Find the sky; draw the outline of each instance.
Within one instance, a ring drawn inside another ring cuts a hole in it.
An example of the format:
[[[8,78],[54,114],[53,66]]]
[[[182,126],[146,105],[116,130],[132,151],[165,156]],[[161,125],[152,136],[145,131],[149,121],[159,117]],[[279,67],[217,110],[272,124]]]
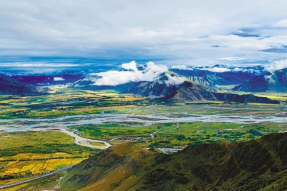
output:
[[[280,63],[287,66],[287,0],[168,0],[15,0],[11,1],[5,0],[0,0],[0,67],[36,67],[43,68],[59,66],[64,67],[84,66],[91,64],[100,67],[111,65],[117,65],[135,60],[139,63],[145,63],[149,61],[169,66],[176,65],[186,65],[190,66],[224,64],[235,66],[240,65],[270,65]]]

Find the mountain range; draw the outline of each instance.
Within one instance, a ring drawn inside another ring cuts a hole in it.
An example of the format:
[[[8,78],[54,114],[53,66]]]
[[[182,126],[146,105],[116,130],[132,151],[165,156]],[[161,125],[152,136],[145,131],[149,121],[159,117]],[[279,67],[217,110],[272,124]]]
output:
[[[266,73],[265,75],[261,75],[253,78],[244,82],[239,85],[234,87],[233,90],[237,91],[256,92],[265,92],[269,91],[276,92],[287,92],[287,68],[279,70],[278,70],[271,72]]]
[[[103,90],[110,89],[118,91],[122,93],[129,93],[167,102],[205,101],[220,101],[246,103],[248,102],[261,103],[279,103],[278,101],[274,101],[267,98],[258,97],[251,94],[241,95],[233,92],[227,93],[217,93],[218,85],[234,85],[233,91],[256,92],[264,92],[268,91],[283,92],[287,92],[287,69],[278,70],[273,72],[267,72],[263,67],[233,68],[225,68],[221,65],[216,65],[210,68],[203,68],[203,67],[179,69],[173,68],[170,71],[159,74],[159,76],[151,81],[139,81],[129,82],[117,85],[104,85],[96,86],[95,83],[96,78],[91,76],[87,71],[83,73],[75,71],[67,71],[44,75],[36,74],[22,75],[16,74],[9,76],[2,75],[2,79],[6,79],[2,86],[1,94],[31,95],[39,93],[36,88],[40,86],[61,85],[65,84],[69,87],[93,90]],[[214,69],[219,70],[223,70],[223,72],[215,72]]]
[[[205,82],[203,83],[208,83],[214,85],[234,85],[242,83],[253,78],[257,77],[259,75],[256,73],[252,73],[240,71],[236,72],[232,71],[220,72],[214,72],[207,70],[194,69],[192,70],[172,69],[171,71],[191,79],[191,80],[195,78],[201,79]]]
[[[115,90],[122,93],[128,93],[142,96],[146,97],[160,101],[172,103],[177,102],[204,101],[220,101],[229,102],[246,103],[250,102],[255,103],[266,103],[277,104],[280,102],[263,97],[258,97],[251,94],[241,95],[229,93],[217,93],[213,87],[207,87],[206,84],[197,84],[187,78],[181,78],[183,79],[182,83],[177,84],[175,83],[170,84],[170,77],[181,77],[177,74],[168,72],[169,73],[162,73],[156,80],[150,81],[131,82],[114,86],[95,86],[93,81],[88,79],[80,80],[72,85],[76,87],[80,87],[84,89],[103,90]]]

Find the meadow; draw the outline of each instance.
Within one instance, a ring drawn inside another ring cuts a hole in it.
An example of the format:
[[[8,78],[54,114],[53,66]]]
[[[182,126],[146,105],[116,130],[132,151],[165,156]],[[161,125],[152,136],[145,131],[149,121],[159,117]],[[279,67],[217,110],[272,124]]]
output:
[[[216,102],[193,102],[189,103],[185,103],[163,104],[149,104],[140,106],[133,109],[122,109],[121,111],[122,113],[143,115],[146,114],[168,114],[172,116],[182,114],[205,115],[243,115],[247,116],[251,115],[258,116],[273,116],[279,112],[287,112],[287,108],[285,104],[280,104],[276,105],[270,104],[257,104],[253,103],[245,104],[234,103],[228,104],[230,103]]]
[[[37,96],[23,96],[25,97],[16,96],[0,95],[0,119],[26,118],[43,117],[51,117],[62,116],[92,114],[107,112],[116,112],[117,110],[133,108],[144,103],[145,98],[130,95],[126,94],[119,94],[115,92],[108,92],[96,91],[84,90],[66,89],[60,91],[50,92],[50,94]]]
[[[107,141],[115,138],[124,137],[149,137],[150,134],[158,129],[158,127],[154,126],[137,126],[122,124],[115,124],[111,123],[113,124],[108,124],[90,125],[74,126],[70,127],[70,131],[73,131],[82,137],[100,140],[104,140]]]
[[[182,123],[176,128],[172,128],[167,131],[159,131],[152,140],[150,146],[157,147],[181,147],[186,145],[195,144],[211,144],[221,142],[244,142],[252,139],[256,139],[261,137],[267,134],[273,133],[277,133],[282,132],[287,130],[287,124],[266,123],[246,124],[219,123]]]
[[[267,134],[282,132],[287,130],[287,124],[273,123],[238,124],[226,123],[207,123],[197,122],[195,123],[172,123],[154,124],[147,126],[141,125],[115,124],[91,125],[75,126],[70,129],[83,137],[102,140],[112,140],[111,143],[118,144],[127,141],[132,141],[144,147],[156,147],[181,148],[191,144],[209,144],[228,141],[233,142],[241,142],[259,138]]]
[[[77,145],[74,142],[74,138],[60,132],[19,132],[15,133],[0,133],[0,184],[5,184],[13,182],[20,178],[32,176],[51,171],[81,162],[81,161],[98,152],[98,151],[90,148]]]
[[[208,101],[180,103],[167,103],[157,102],[138,96],[127,94],[122,94],[112,91],[96,91],[67,88],[68,89],[63,89],[51,91],[47,95],[33,96],[27,96],[23,97],[17,96],[0,95],[0,119],[26,118],[51,117],[77,115],[95,114],[104,113],[115,113],[138,114],[174,113],[178,112],[199,115],[213,115],[217,114],[238,115],[275,115],[273,113],[287,111],[287,109],[283,102],[287,100],[286,94],[277,95],[270,93],[265,95],[258,94],[258,96],[266,96],[272,99],[276,99],[283,101],[281,105],[259,104],[251,104],[225,103],[217,101]]]

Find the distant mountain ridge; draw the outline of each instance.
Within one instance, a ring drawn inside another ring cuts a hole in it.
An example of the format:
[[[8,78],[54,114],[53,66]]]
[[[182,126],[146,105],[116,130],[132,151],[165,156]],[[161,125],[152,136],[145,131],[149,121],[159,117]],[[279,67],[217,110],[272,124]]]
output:
[[[11,78],[0,76],[0,94],[20,95],[22,96],[27,95],[39,95],[41,92],[38,91],[36,87],[29,84],[26,84],[12,78]]]
[[[192,69],[194,70],[176,69],[175,69],[170,70],[178,74],[186,77],[192,79],[196,77],[201,79],[204,80],[203,83],[208,83],[214,85],[234,85],[239,84],[258,76],[258,74],[257,73],[253,73],[241,71],[233,72],[235,71],[217,72],[213,72],[208,70]]]
[[[76,82],[76,81],[81,79],[84,78],[84,75],[80,73],[76,73],[63,72],[59,73],[51,74],[47,75],[43,74],[42,75],[38,74],[38,75],[33,74],[27,75],[14,75],[9,77],[19,81],[24,83],[38,86],[41,85],[51,85],[64,84]]]
[[[78,84],[83,86],[89,89],[97,90],[101,90],[110,89],[118,91],[122,93],[129,93],[146,97],[150,97],[149,98],[171,103],[176,102],[204,101],[222,101],[226,102],[249,103],[263,103],[278,104],[278,101],[271,100],[267,98],[259,97],[252,95],[241,95],[226,93],[217,93],[211,88],[204,85],[194,83],[188,79],[183,80],[183,82],[178,84],[168,84],[167,81],[169,80],[166,73],[162,73],[157,79],[153,81],[149,81],[131,82],[114,86],[95,86],[90,80],[79,81]],[[174,76],[177,74],[169,74],[168,75]],[[74,85],[77,86],[77,84]]]
[[[287,92],[287,68],[279,70],[278,70],[271,72],[267,73],[267,74],[256,77],[244,82],[243,83],[239,85],[234,87],[233,90],[237,91],[256,92],[264,92],[268,91],[277,92]]]

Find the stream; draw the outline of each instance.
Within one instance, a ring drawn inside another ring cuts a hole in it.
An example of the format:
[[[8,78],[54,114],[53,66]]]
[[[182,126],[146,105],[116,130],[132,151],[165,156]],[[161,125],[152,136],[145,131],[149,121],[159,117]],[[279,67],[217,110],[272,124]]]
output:
[[[149,125],[157,123],[172,123],[195,122],[210,122],[235,123],[240,124],[268,122],[275,123],[287,123],[287,117],[267,116],[241,116],[233,115],[235,116],[225,115],[194,115],[182,114],[176,113],[173,117],[171,112],[171,114],[160,114],[144,115],[122,114],[101,114],[79,115],[61,117],[53,118],[22,118],[14,119],[0,120],[0,132],[13,132],[36,131],[60,131],[65,133],[75,138],[75,143],[79,145],[86,146],[93,148],[100,149],[105,149],[110,148],[111,144],[107,142],[99,140],[94,140],[81,137],[73,132],[67,130],[68,127],[79,125],[99,124],[110,123],[142,123],[146,125]],[[98,146],[94,144],[91,144],[91,142],[96,142],[104,144],[104,146]]]

